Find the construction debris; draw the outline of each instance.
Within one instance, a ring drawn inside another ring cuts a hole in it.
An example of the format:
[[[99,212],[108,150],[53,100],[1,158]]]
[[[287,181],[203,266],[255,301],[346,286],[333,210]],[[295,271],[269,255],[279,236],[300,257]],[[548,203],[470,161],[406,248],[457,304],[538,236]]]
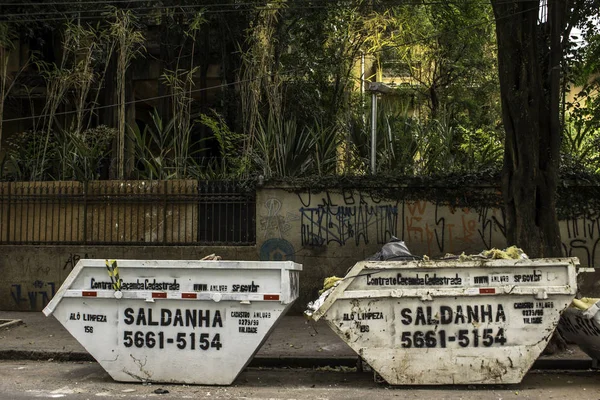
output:
[[[319,291],[319,295],[321,295],[326,291],[332,288],[339,281],[343,279],[343,278],[332,276],[324,279],[324,283],[323,288]]]
[[[583,311],[587,310],[598,302],[600,301],[600,299],[596,298],[591,298],[583,297],[585,298],[578,299],[574,299],[571,305],[571,306]]]
[[[445,260],[453,259],[457,259],[461,261],[474,261],[484,259],[528,259],[529,257],[525,254],[523,250],[515,246],[511,246],[503,250],[493,248],[489,250],[482,251],[481,253],[473,255],[466,255],[464,252],[458,256],[450,253],[448,253],[442,258]]]

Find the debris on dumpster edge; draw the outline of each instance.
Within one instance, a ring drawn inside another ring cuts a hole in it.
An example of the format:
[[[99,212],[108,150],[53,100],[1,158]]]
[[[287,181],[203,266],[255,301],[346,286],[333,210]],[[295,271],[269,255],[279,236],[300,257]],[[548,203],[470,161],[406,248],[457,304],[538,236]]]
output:
[[[332,276],[324,279],[324,283],[323,288],[319,291],[319,295],[323,294],[324,292],[333,287],[336,283],[342,279],[342,278],[334,276]]]

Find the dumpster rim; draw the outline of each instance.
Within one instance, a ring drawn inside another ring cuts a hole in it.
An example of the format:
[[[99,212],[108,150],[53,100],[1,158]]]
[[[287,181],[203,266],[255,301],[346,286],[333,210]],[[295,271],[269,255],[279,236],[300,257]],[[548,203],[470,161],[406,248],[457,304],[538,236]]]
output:
[[[442,260],[443,267],[438,267],[441,261],[359,261],[349,270],[344,278],[337,284],[318,308],[309,317],[316,322],[323,317],[336,301],[344,298],[343,294],[356,278],[367,275],[363,271],[366,269],[384,271],[390,269],[426,269],[435,266],[439,269],[444,268],[502,268],[513,267],[518,268],[522,266],[533,267],[540,267],[544,266],[555,267],[566,267],[569,283],[565,287],[570,286],[572,291],[577,291],[576,278],[578,273],[579,259],[576,257],[561,257],[557,258],[523,259],[518,260],[490,259],[474,261],[463,261],[455,259],[451,260]],[[383,268],[373,268],[373,264],[382,265]],[[422,263],[430,263],[431,267],[424,267]],[[535,288],[543,289],[543,285]],[[494,265],[486,265],[492,263],[493,261]],[[528,265],[518,265],[526,263]],[[460,263],[460,265],[451,265]],[[380,289],[372,289],[375,291]]]
[[[153,269],[170,268],[193,269],[201,268],[202,269],[233,269],[233,265],[238,269],[254,269],[277,270],[289,270],[302,271],[302,264],[296,263],[292,261],[258,261],[236,260],[152,260],[130,259],[120,259],[116,258],[117,263],[119,268],[123,267],[128,268],[149,268]],[[76,266],[84,263],[86,267],[99,268],[106,268],[106,259],[93,259],[83,259],[79,260]]]
[[[403,269],[413,269],[417,268],[430,269],[451,268],[455,269],[460,268],[506,267],[513,267],[517,268],[525,266],[534,266],[538,267],[549,266],[560,266],[560,264],[571,264],[580,272],[588,272],[586,268],[579,268],[580,262],[578,257],[561,257],[557,258],[521,259],[493,259],[467,260],[463,261],[458,259],[440,260],[415,260],[405,261],[395,260],[375,261],[358,261],[355,266],[359,264],[364,265],[364,269],[368,270]],[[350,270],[344,279],[348,279]],[[492,267],[487,265],[494,262]]]
[[[292,261],[249,261],[219,260],[145,260],[123,259],[116,259],[119,268],[132,269],[167,269],[172,268],[187,269],[204,269],[225,270],[240,269],[279,271],[281,275],[285,271],[302,271],[302,264],[296,263]],[[65,294],[71,287],[84,268],[106,268],[106,259],[80,259],[53,297],[42,311],[46,317],[50,316],[65,296]],[[203,266],[198,268],[198,264]],[[235,264],[235,268],[230,267]],[[284,295],[283,290],[280,295]],[[229,265],[229,267],[221,265]]]

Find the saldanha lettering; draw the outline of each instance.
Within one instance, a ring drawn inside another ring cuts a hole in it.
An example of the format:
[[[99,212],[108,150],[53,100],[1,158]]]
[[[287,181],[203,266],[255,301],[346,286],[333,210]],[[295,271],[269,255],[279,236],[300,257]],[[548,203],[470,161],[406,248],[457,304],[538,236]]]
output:
[[[151,308],[140,308],[136,310],[132,308],[125,308],[123,322],[128,325],[156,326],[207,327],[223,327],[223,323],[221,314],[219,310],[215,310],[211,315],[211,310],[193,309],[165,309],[155,310]]]
[[[506,318],[505,313],[501,304],[495,305],[487,304],[489,305],[470,305],[442,306],[436,307],[426,306],[428,307],[419,306],[414,309],[408,308],[403,308],[400,312],[402,324],[407,325],[413,324],[416,325],[460,324],[478,322],[476,323],[495,322],[505,322]]]

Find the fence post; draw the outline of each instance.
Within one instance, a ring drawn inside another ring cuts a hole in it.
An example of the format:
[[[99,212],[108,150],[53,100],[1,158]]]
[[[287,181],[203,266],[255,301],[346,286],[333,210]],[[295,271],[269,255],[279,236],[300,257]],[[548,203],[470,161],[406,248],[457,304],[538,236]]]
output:
[[[164,179],[164,188],[163,186],[164,194],[163,215],[163,243],[166,244],[167,240],[167,214],[168,194],[167,190],[168,186],[168,181]]]
[[[10,214],[11,208],[11,182],[8,182],[8,205],[7,210],[6,237],[6,242],[10,244],[10,234],[11,212]]]
[[[88,186],[88,182],[86,179],[83,184],[83,243],[87,245],[87,198]]]

